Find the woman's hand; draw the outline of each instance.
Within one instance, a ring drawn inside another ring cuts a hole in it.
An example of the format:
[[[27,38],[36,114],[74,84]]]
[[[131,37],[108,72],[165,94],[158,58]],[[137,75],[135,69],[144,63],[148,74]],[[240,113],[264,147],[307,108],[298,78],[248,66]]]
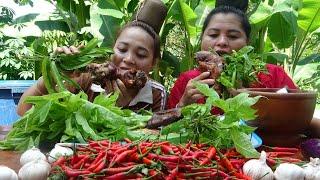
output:
[[[123,82],[119,79],[115,79],[117,80],[107,80],[105,86],[106,93],[110,93],[118,91],[119,92],[119,96],[117,102],[117,106],[122,107],[128,106],[131,101],[135,96],[137,94],[137,90],[135,90],[127,89]]]
[[[77,47],[73,46],[67,47],[68,46],[58,47],[56,48],[55,53],[59,54],[63,53],[69,55],[73,55],[78,54],[80,53],[80,49],[84,47],[84,45],[80,45]]]
[[[210,72],[203,72],[198,76],[193,79],[189,80],[189,81],[186,86],[184,93],[181,98],[178,104],[177,103],[177,107],[183,107],[193,103],[195,103],[200,99],[204,97],[202,93],[198,90],[196,88],[193,84],[192,82],[195,81],[209,85],[209,86],[214,84],[216,80],[212,79],[206,79],[210,76]]]

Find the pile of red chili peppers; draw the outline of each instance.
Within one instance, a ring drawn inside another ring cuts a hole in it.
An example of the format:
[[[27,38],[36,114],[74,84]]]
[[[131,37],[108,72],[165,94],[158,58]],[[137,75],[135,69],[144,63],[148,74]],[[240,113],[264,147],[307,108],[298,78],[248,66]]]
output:
[[[72,157],[60,157],[52,166],[52,170],[51,174],[64,173],[70,179],[107,179],[111,180],[116,179],[140,179],[144,178],[151,179],[165,179],[167,180],[180,179],[252,179],[243,174],[241,169],[245,161],[244,157],[237,153],[233,148],[226,151],[218,151],[215,147],[202,144],[193,144],[189,143],[184,146],[170,144],[168,141],[154,142],[145,141],[139,142],[132,142],[127,139],[125,143],[117,142],[111,142],[107,140],[97,141],[90,141],[87,146],[77,146],[77,151]]]
[[[264,150],[267,152],[267,163],[271,168],[275,169],[275,167],[277,164],[284,163],[303,164],[307,163],[302,160],[303,159],[304,159],[299,149],[298,148],[286,147],[272,147],[264,146],[263,149]]]

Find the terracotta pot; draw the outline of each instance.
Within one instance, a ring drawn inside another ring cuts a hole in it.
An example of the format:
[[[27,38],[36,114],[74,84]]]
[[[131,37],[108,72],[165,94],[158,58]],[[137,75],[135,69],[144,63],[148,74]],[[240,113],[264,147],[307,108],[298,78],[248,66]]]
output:
[[[287,93],[275,93],[280,88],[245,88],[243,89],[238,89],[232,92],[235,95],[244,92],[248,93],[251,97],[258,96],[263,96],[259,100],[253,107],[253,108],[257,109],[257,117],[256,121],[249,121],[249,124],[253,126],[258,127],[257,132],[263,137],[264,136],[270,140],[268,144],[272,144],[272,140],[279,142],[279,138],[283,140],[287,138],[296,139],[303,131],[309,127],[314,111],[316,103],[316,99],[317,93],[308,91],[294,90],[289,89]]]

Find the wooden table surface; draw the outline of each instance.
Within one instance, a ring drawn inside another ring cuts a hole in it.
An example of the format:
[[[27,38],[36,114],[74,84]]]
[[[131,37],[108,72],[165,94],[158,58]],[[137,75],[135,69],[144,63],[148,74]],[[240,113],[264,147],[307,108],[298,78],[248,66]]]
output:
[[[20,165],[20,159],[21,153],[16,152],[12,151],[1,151],[0,149],[0,165],[3,165],[8,167],[14,170],[17,174],[21,166]]]

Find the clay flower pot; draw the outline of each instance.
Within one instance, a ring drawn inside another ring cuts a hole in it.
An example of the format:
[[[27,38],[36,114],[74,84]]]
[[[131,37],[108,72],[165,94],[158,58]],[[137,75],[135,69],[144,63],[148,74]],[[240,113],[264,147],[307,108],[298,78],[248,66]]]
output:
[[[249,121],[249,124],[253,126],[258,127],[257,132],[263,139],[265,144],[274,145],[286,145],[284,144],[293,145],[299,141],[300,141],[299,135],[303,133],[309,126],[312,119],[316,103],[316,99],[317,93],[309,91],[293,90],[289,89],[287,93],[276,93],[280,88],[245,88],[243,89],[238,89],[233,92],[234,95],[243,92],[250,94],[250,96],[262,96],[257,103],[253,106],[257,111],[258,116],[255,121]]]

